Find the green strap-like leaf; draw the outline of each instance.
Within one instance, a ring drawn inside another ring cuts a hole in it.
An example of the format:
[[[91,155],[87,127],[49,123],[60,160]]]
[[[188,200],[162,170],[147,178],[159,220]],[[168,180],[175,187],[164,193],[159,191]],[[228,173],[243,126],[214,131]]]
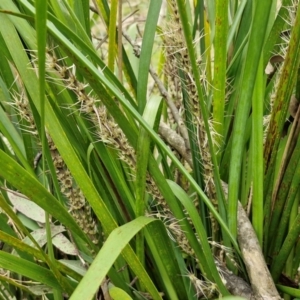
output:
[[[152,53],[153,45],[157,23],[160,11],[162,0],[151,0],[150,3],[147,16],[147,20],[145,26],[145,30],[143,35],[143,39],[142,46],[139,63],[138,83],[137,88],[137,94],[138,106],[140,114],[143,114],[144,109],[146,105],[147,100],[146,98],[148,86],[148,79],[149,69]]]
[[[216,11],[215,34],[214,48],[215,50],[214,73],[214,78],[213,85],[214,83],[213,95],[214,99],[213,104],[213,110],[214,128],[216,132],[216,145],[222,144],[224,135],[224,112],[225,104],[226,82],[226,75],[227,51],[226,47],[228,31],[228,0],[221,0],[216,2]],[[220,157],[221,153],[219,153],[218,158]]]
[[[145,196],[147,177],[147,173],[148,161],[150,150],[150,144],[151,140],[149,135],[147,131],[142,127],[140,127],[136,153],[136,175],[137,173],[135,186],[136,188],[136,198],[135,207],[136,217],[144,215],[146,208],[146,201]],[[146,122],[148,122],[149,126],[153,127],[155,122],[156,116],[161,102],[161,98],[154,97],[147,102],[146,107],[144,113],[144,118]],[[136,246],[137,254],[141,261],[144,261],[144,240],[141,232],[138,236]]]
[[[143,228],[150,223],[153,222],[157,223],[157,230],[163,231],[158,226],[163,226],[160,221],[153,219],[145,217],[139,217],[131,222],[116,229],[112,232],[106,241],[104,245],[94,260],[89,269],[82,280],[77,287],[70,299],[71,300],[80,300],[84,299],[88,300],[92,298],[96,292],[111,267],[121,253],[132,238]],[[160,294],[154,295],[154,299],[161,299]],[[174,300],[177,298],[173,298]]]
[[[51,271],[47,269],[37,265],[36,264],[23,259],[0,250],[0,267],[22,275],[32,279],[33,280],[43,283],[58,290],[63,291],[60,285],[56,279]],[[71,285],[75,286],[75,281],[68,280]]]

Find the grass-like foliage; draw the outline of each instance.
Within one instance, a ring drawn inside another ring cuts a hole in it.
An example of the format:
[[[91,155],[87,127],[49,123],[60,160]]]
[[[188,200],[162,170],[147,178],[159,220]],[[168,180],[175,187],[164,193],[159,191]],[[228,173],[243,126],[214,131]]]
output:
[[[179,299],[281,299],[300,298],[298,286],[300,255],[299,185],[300,181],[300,111],[299,107],[300,91],[300,12],[297,1],[175,0],[128,1],[106,0],[0,0],[0,299]]]

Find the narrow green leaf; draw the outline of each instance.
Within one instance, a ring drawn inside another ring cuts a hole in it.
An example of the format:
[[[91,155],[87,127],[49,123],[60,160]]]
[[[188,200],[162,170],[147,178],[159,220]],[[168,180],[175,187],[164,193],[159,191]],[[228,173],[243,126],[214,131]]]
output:
[[[108,34],[109,38],[108,51],[108,67],[113,73],[114,71],[114,63],[116,55],[116,29],[117,22],[118,2],[122,0],[112,0],[111,3],[110,15],[109,22]]]
[[[71,24],[69,22],[69,18],[64,9],[62,9],[63,3],[60,1],[53,0],[49,0],[49,5],[52,9],[57,18],[62,22],[67,25],[67,24]]]
[[[148,161],[150,150],[150,137],[147,131],[141,126],[140,129],[137,145],[136,154],[136,175],[137,173],[135,186],[136,188],[136,198],[135,209],[136,217],[142,216],[145,214],[146,206],[146,198],[145,200],[146,191],[147,173]],[[156,116],[161,102],[161,98],[153,97],[147,103],[143,116],[144,120],[148,123],[150,127],[153,127],[155,122]],[[144,240],[142,232],[137,235],[136,249],[137,255],[142,263],[144,260]]]
[[[151,59],[154,40],[156,28],[161,6],[163,0],[151,0],[148,11],[146,23],[143,37],[142,46],[139,63],[139,68],[137,89],[138,111],[142,114],[146,105],[147,99],[148,80],[149,68]]]
[[[216,132],[215,144],[219,145],[223,144],[224,130],[224,111],[225,105],[226,83],[226,77],[227,47],[226,47],[228,31],[228,0],[216,1],[215,31],[214,48],[215,49],[214,64],[213,99],[213,111],[214,129]],[[218,156],[220,157],[221,153],[219,152]]]
[[[298,297],[296,298],[292,298],[295,300],[299,300],[300,296],[300,290],[295,288],[292,288],[287,286],[279,285],[280,284],[276,285],[276,286],[280,292],[282,292],[293,297]]]
[[[234,36],[236,33],[240,24],[242,16],[244,12],[245,6],[247,2],[247,0],[242,0],[244,1],[241,1],[238,7],[238,9],[234,16],[234,18],[231,25],[228,34],[227,45],[226,47],[228,51],[230,46],[230,45],[233,41]]]
[[[136,167],[136,172],[138,175],[136,179],[136,216],[140,216],[144,215],[145,209],[145,200],[144,200],[146,185],[146,175],[148,163],[148,159],[150,151],[150,137],[147,131],[141,126],[138,139],[136,152],[137,156]],[[157,113],[161,102],[161,98],[153,97],[148,101],[144,112],[143,117],[150,127],[153,128]]]
[[[261,56],[260,61],[253,95],[252,102],[252,138],[251,142],[252,146],[252,164],[253,184],[252,217],[252,221],[254,229],[256,233],[261,246],[262,248],[263,238],[263,177],[264,173],[263,166],[263,118],[264,92],[264,85],[265,81],[263,75],[263,59]]]
[[[82,6],[84,2],[85,1],[79,1],[81,2],[75,1],[75,4],[74,2],[75,9],[70,6],[66,0],[63,0],[65,6],[68,11],[76,29],[76,32],[84,42],[92,47],[92,44],[89,36],[85,28],[86,26],[89,27],[89,20],[86,24],[86,20],[84,18],[84,14]],[[76,11],[78,15],[80,16],[76,15]]]
[[[74,292],[71,297],[70,300],[92,299],[98,288],[104,279],[109,270],[117,258],[121,253],[132,238],[144,227],[151,222],[156,222],[160,223],[160,221],[153,219],[144,217],[140,217],[132,221],[112,231],[102,248],[94,260],[86,274],[79,284]],[[161,299],[161,296],[157,293],[152,295],[154,299]]]
[[[282,31],[284,30],[285,26],[286,23],[289,18],[289,4],[292,2],[289,0],[283,0],[282,2],[274,23],[271,30],[267,40],[266,43],[264,51],[263,62],[264,67],[266,66],[271,56],[274,54],[273,51],[274,46],[278,40]]]

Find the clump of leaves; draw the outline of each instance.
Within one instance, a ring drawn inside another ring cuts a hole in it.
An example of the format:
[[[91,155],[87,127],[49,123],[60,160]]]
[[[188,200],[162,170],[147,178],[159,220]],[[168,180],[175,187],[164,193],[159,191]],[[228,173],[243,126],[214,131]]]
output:
[[[196,1],[192,3],[180,0],[142,2],[138,4],[119,1],[53,1],[1,0],[0,40],[2,57],[0,71],[0,172],[1,242],[0,259],[1,298],[88,299],[174,299],[229,298],[231,294],[247,298],[265,296],[279,300],[279,292],[287,297],[300,295],[297,289],[299,260],[298,189],[299,184],[298,118],[299,16],[298,3],[285,0],[278,4],[273,1],[256,2],[242,1]],[[138,23],[139,18],[145,18],[146,22]]]

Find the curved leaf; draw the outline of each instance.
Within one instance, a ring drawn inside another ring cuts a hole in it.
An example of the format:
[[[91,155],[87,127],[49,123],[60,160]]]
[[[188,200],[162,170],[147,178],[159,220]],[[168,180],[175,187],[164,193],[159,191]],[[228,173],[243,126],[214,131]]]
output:
[[[92,299],[98,288],[100,286],[106,275],[118,257],[125,248],[130,240],[145,226],[151,222],[155,221],[159,222],[156,220],[144,217],[141,217],[137,219],[112,231],[102,248],[94,260],[86,274],[79,284],[74,292],[71,297],[70,300]],[[156,293],[154,296],[154,299],[161,299],[160,295]]]

